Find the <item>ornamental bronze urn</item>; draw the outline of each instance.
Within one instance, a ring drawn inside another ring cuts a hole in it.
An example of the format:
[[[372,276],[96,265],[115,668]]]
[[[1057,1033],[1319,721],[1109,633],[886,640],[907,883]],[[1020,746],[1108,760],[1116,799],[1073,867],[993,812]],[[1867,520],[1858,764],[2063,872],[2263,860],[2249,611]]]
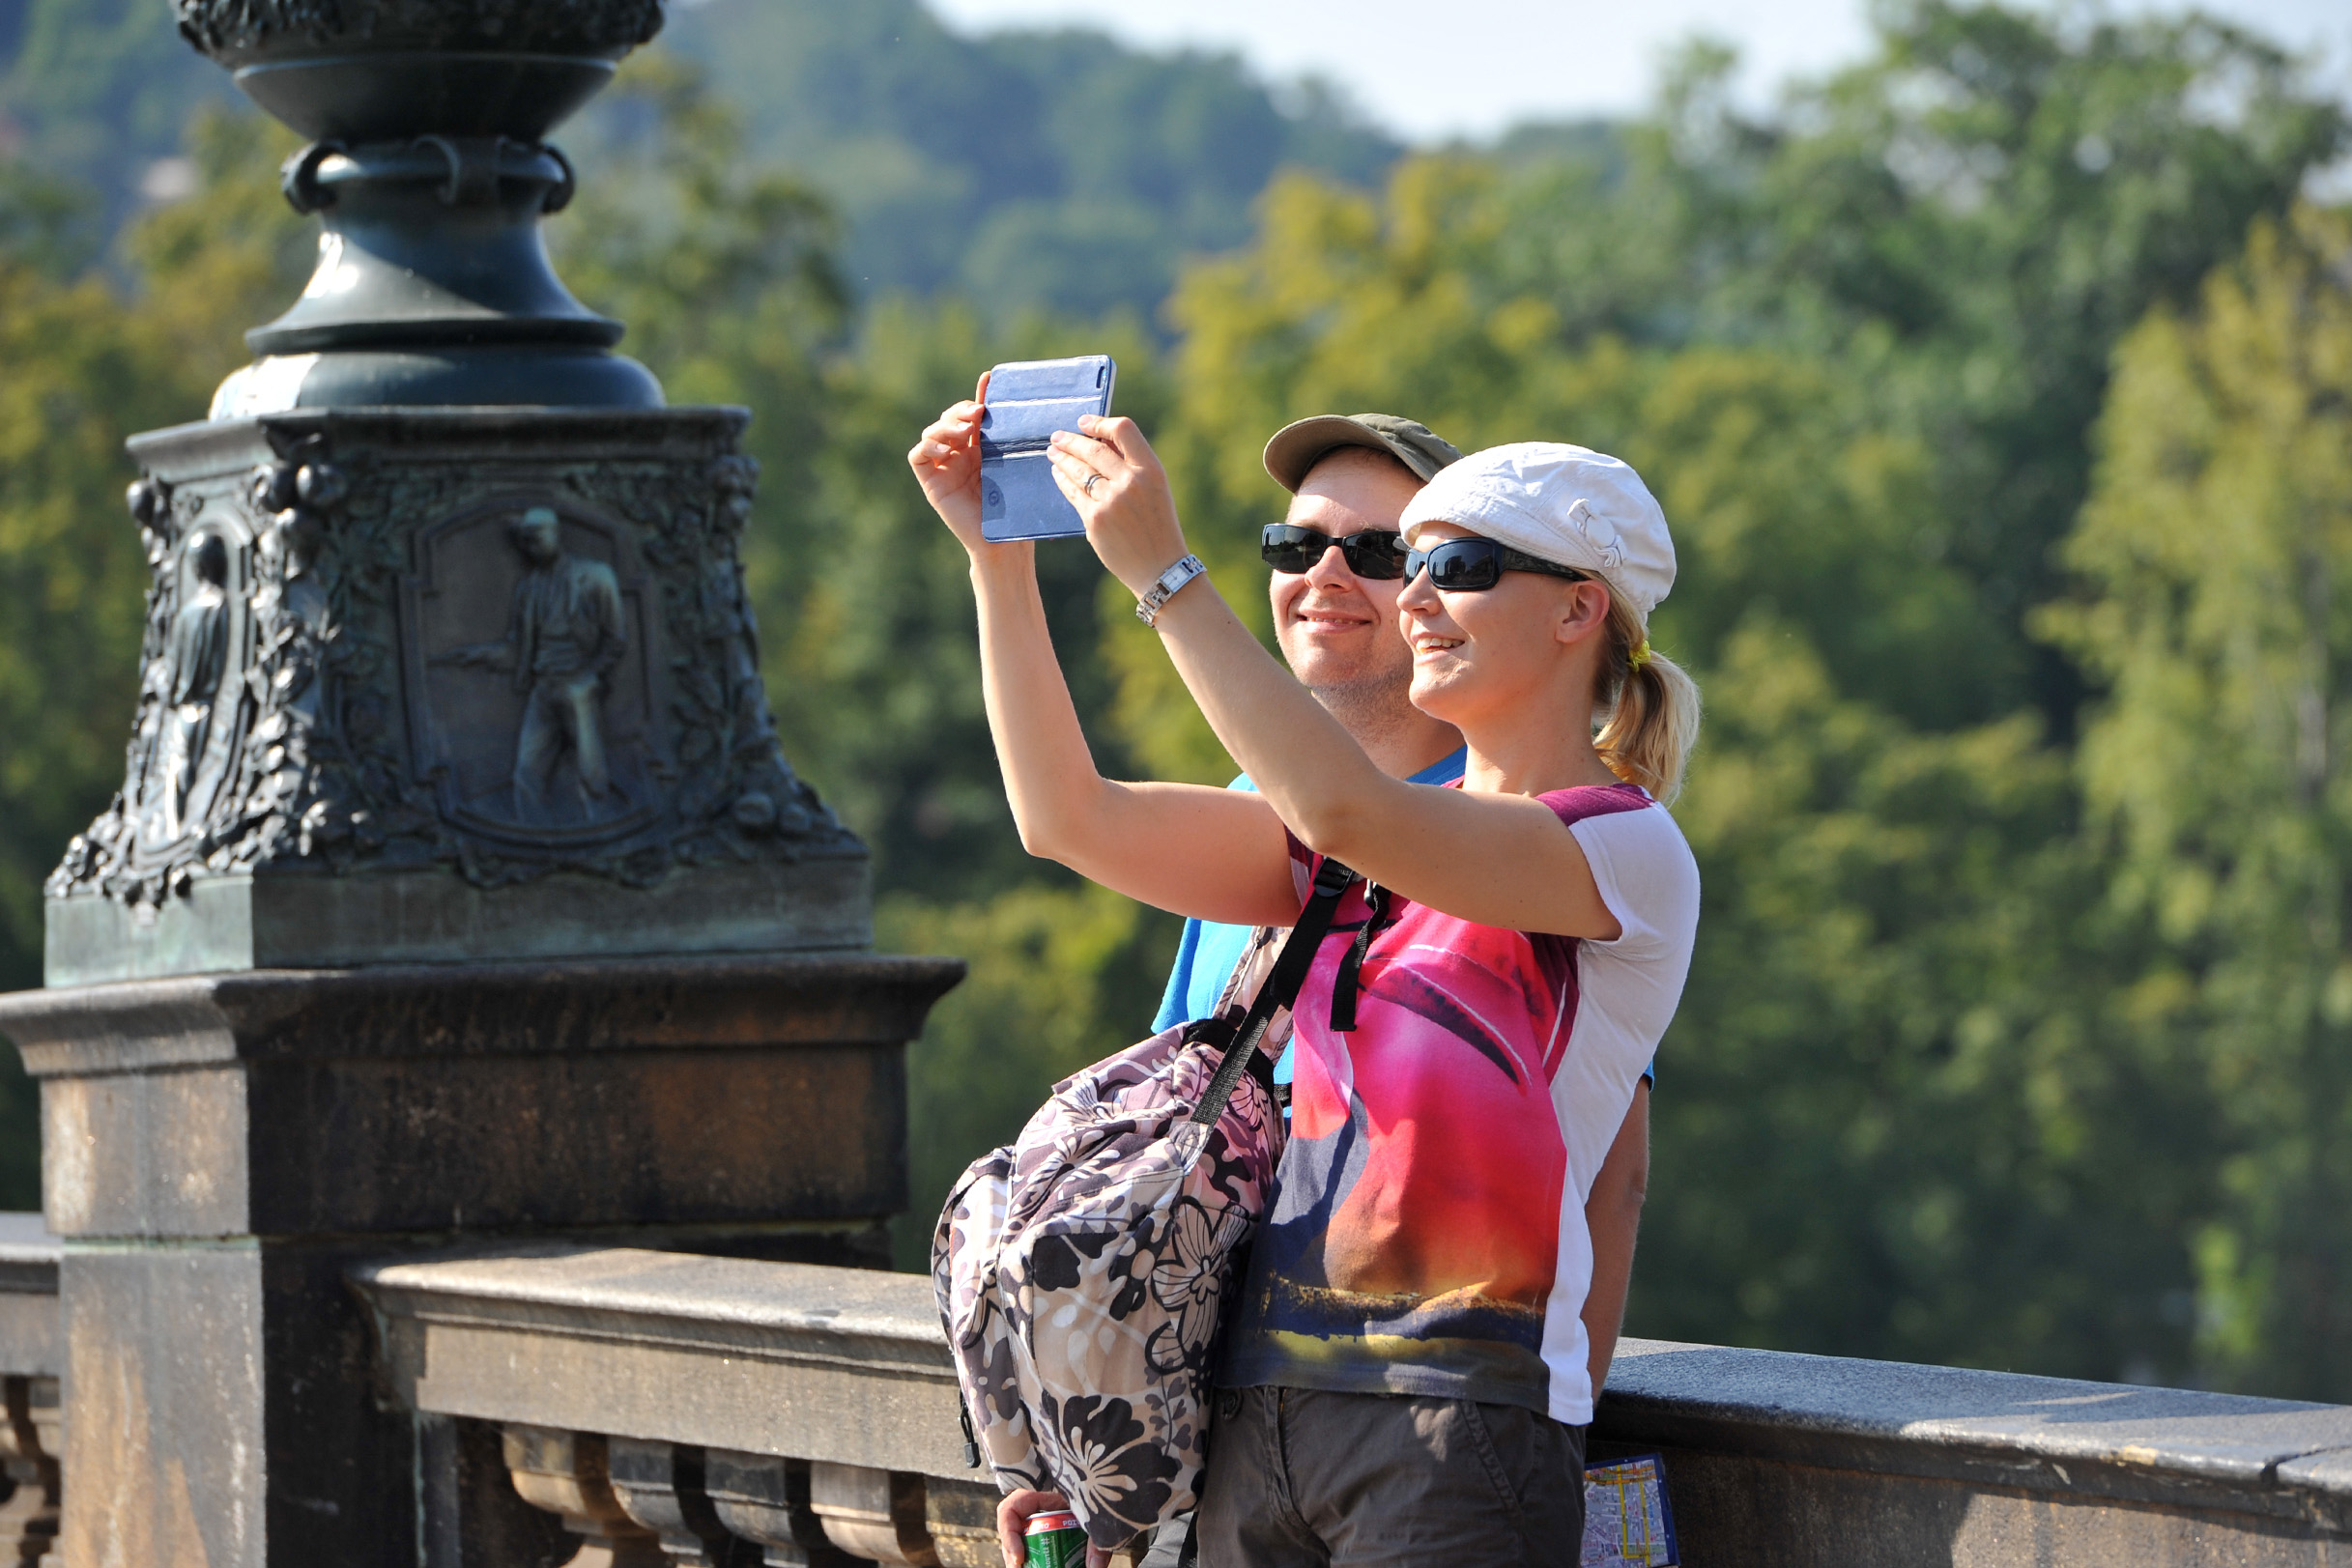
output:
[[[215,413],[256,413],[300,407],[521,404],[651,409],[663,401],[658,384],[642,366],[611,353],[624,328],[585,309],[553,273],[538,223],[570,202],[576,184],[569,161],[544,137],[608,82],[623,55],[656,36],[663,16],[655,0],[179,0],[180,29],[190,43],[226,68],[253,101],[311,140],[284,168],[287,200],[323,219],[318,269],[301,298],[279,319],[247,334],[260,360],[224,386]]]
[[[743,410],[667,409],[652,374],[613,351],[623,329],[576,301],[551,270],[539,224],[572,196],[572,165],[544,137],[661,26],[658,0],[178,0],[181,31],[260,105],[314,140],[284,165],[286,199],[322,221],[318,269],[291,309],[246,335],[259,357],[222,384],[208,420],[136,438],[131,507],[155,570],[141,689],[122,795],[71,848],[48,885],[47,981],[62,984],[238,968],[862,946],[869,939],[864,850],[786,763],[768,714],[738,555],[757,470],[738,450]]]

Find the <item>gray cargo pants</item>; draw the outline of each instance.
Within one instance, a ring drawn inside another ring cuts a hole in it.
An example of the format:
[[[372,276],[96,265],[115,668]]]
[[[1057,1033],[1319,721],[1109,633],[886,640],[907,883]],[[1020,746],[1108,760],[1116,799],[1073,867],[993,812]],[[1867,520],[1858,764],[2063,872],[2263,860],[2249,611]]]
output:
[[[1524,1408],[1444,1399],[1257,1387],[1219,1390],[1202,1500],[1196,1519],[1199,1568],[1425,1568],[1442,1563],[1574,1568],[1582,1556],[1584,1432]],[[1154,1565],[1175,1550],[1172,1529],[1151,1554]]]

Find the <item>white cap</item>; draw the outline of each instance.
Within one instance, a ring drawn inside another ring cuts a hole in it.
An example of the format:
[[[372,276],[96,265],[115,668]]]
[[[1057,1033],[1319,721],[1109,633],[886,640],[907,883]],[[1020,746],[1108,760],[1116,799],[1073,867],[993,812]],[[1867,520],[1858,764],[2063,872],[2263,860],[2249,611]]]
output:
[[[1619,459],[1565,442],[1521,442],[1480,450],[1440,470],[1406,507],[1399,526],[1408,545],[1418,546],[1420,528],[1430,523],[1448,522],[1543,559],[1593,573],[1633,608],[1644,622],[1672,587],[1676,573],[1675,550],[1662,509],[1635,470]]]

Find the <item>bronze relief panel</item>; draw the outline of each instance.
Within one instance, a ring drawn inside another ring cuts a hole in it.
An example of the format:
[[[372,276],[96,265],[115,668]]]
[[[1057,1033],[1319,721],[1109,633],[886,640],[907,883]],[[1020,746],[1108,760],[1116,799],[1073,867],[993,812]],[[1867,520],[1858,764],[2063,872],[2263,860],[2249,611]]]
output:
[[[151,533],[158,582],[126,794],[129,865],[135,870],[171,865],[234,813],[243,750],[258,704],[252,682],[254,637],[251,611],[252,536],[238,509],[185,493],[175,499],[173,527]]]
[[[445,821],[510,848],[553,850],[622,841],[657,824],[674,776],[662,725],[660,620],[631,529],[566,497],[521,493],[489,499],[418,530],[399,604],[412,752],[418,774],[432,783]]]

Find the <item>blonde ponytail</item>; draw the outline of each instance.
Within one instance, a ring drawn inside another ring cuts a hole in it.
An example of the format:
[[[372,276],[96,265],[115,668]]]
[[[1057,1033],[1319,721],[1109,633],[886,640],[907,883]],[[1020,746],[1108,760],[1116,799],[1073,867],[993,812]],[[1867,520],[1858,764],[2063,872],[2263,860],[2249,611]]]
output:
[[[1608,647],[1602,667],[1598,706],[1604,717],[1593,743],[1603,762],[1624,782],[1642,786],[1662,803],[1671,803],[1680,791],[1686,763],[1698,738],[1701,711],[1700,691],[1689,675],[1670,660],[1649,648],[1646,631],[1621,598],[1613,593],[1607,627]]]

